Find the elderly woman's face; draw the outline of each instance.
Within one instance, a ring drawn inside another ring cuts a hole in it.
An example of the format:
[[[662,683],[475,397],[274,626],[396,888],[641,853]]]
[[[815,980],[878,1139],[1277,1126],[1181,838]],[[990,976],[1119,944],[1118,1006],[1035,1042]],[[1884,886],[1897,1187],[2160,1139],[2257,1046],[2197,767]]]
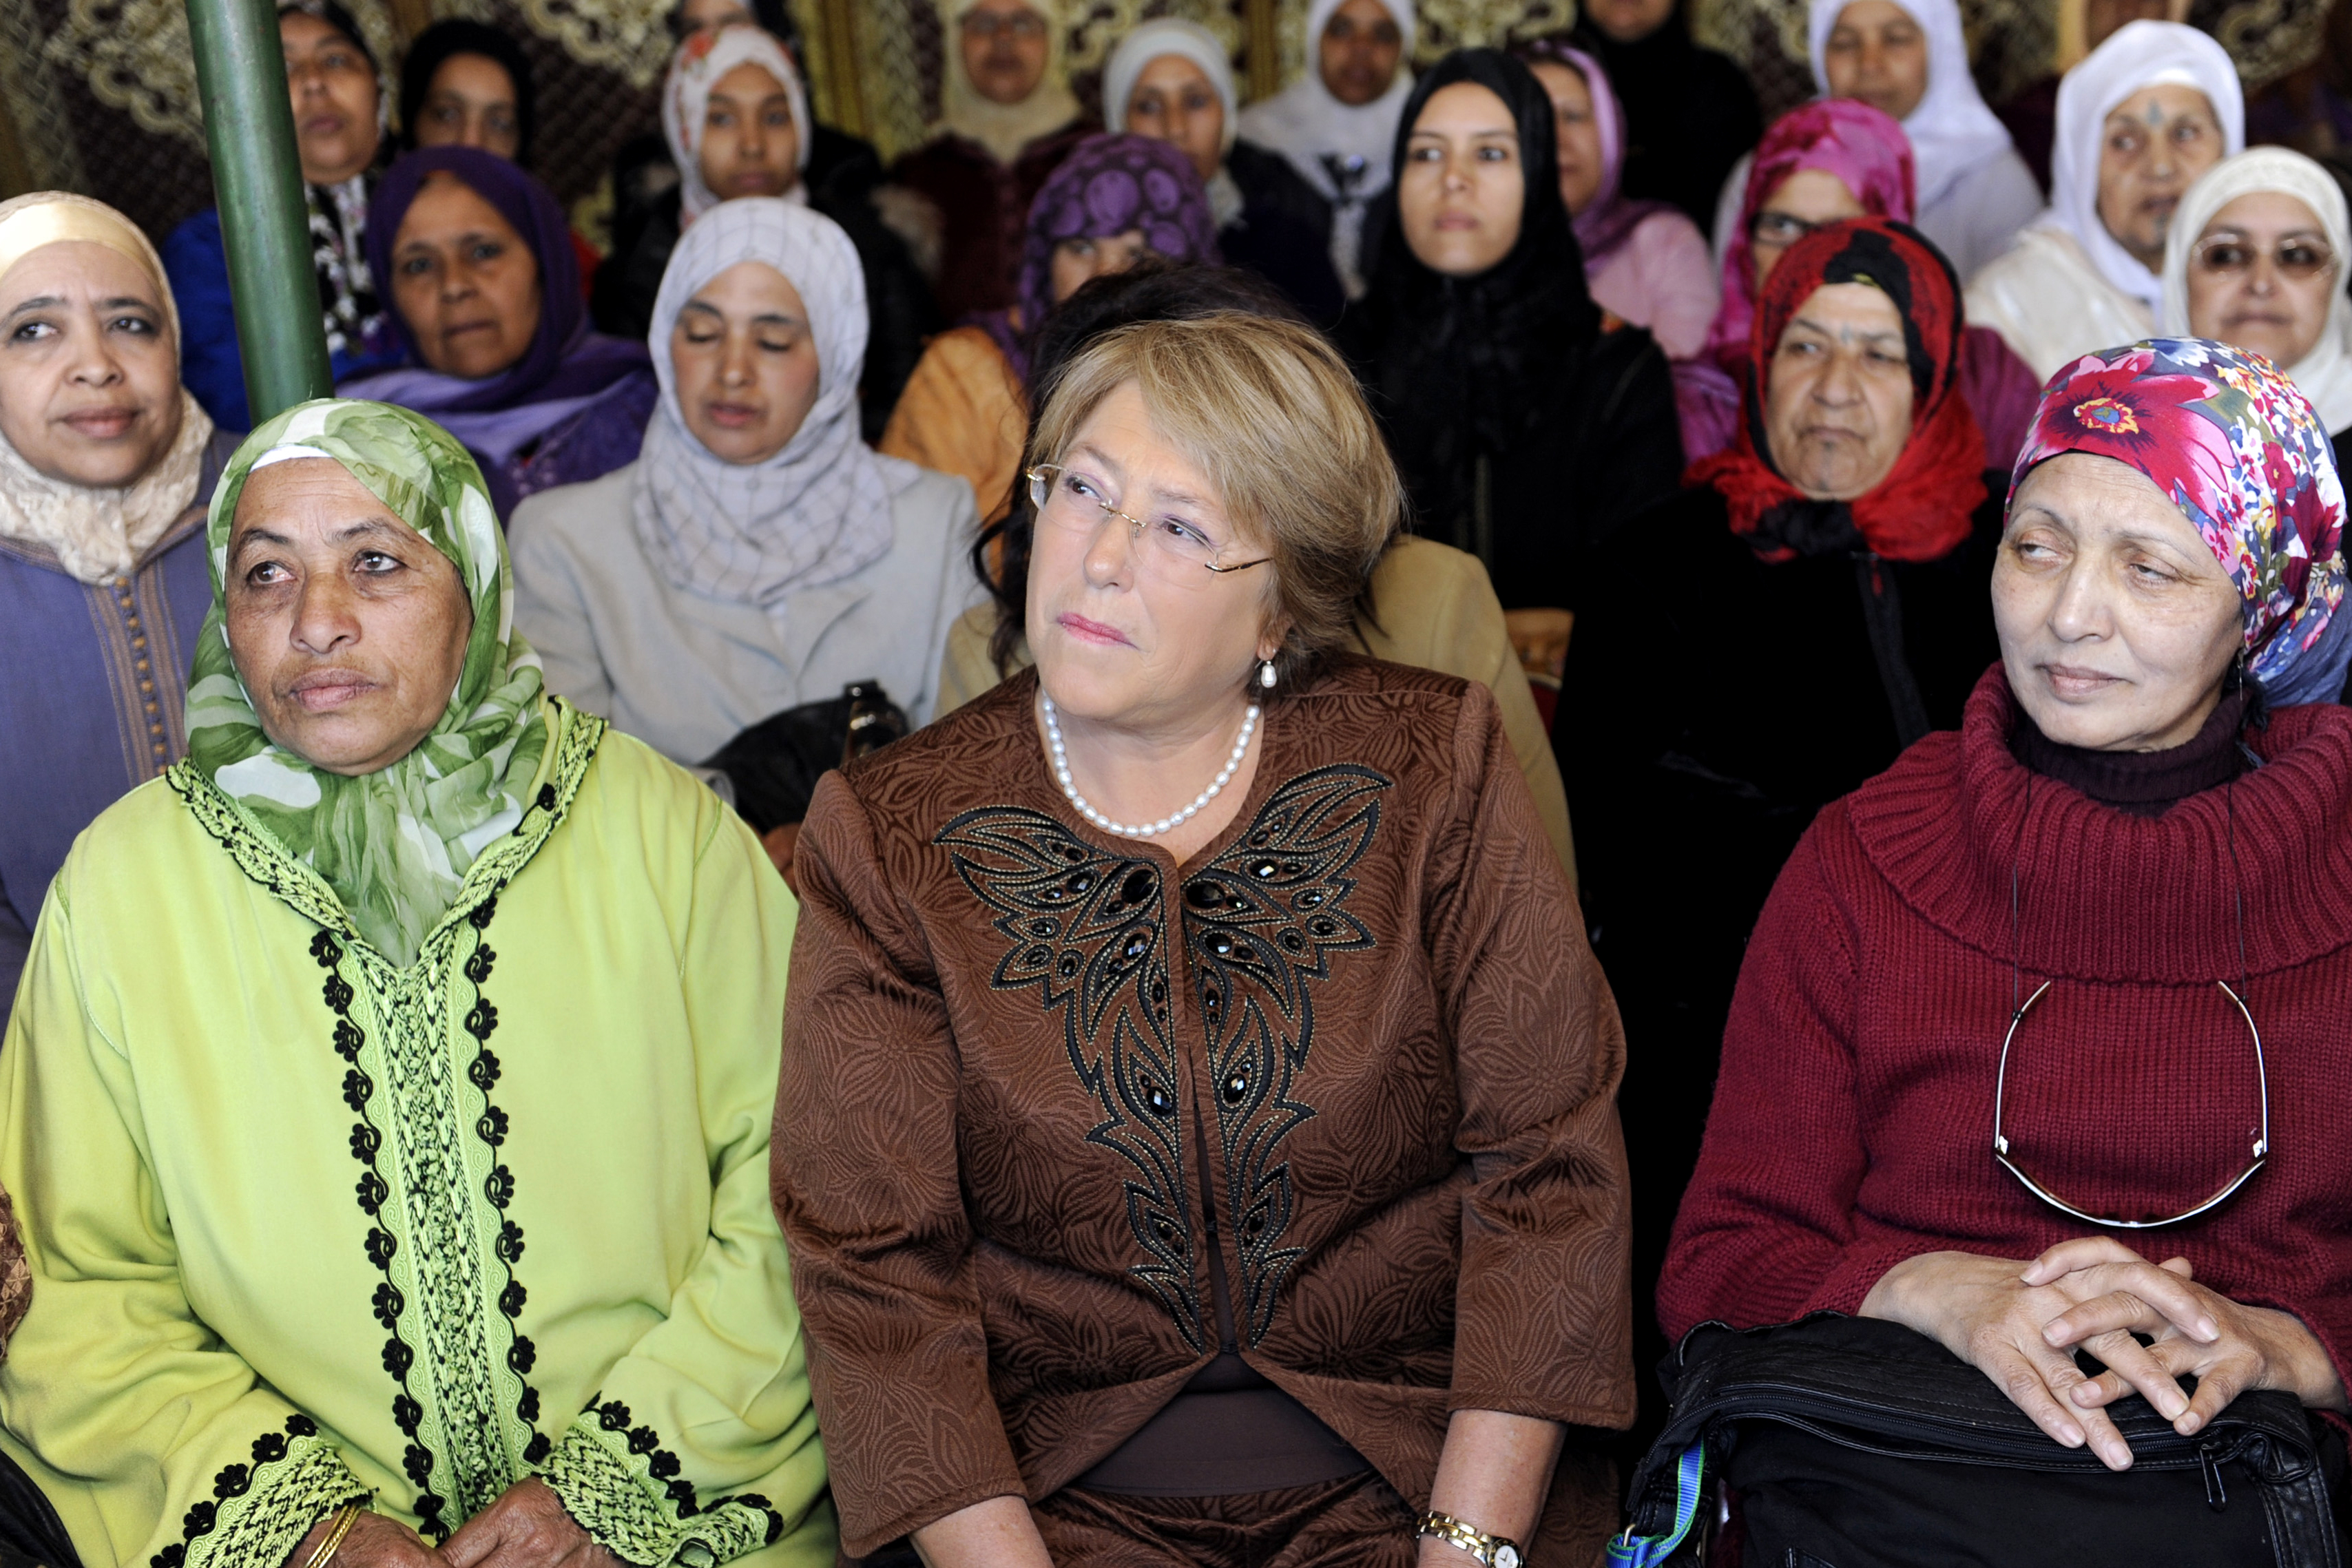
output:
[[[1126,128],[1130,133],[1171,143],[1183,152],[1204,183],[1214,176],[1223,162],[1224,108],[1214,83],[1195,61],[1183,55],[1166,54],[1149,61],[1138,77],[1129,99]]]
[[[2224,155],[2223,131],[2205,95],[2191,86],[2165,84],[2141,89],[2119,104],[2105,120],[2099,171],[2097,213],[2104,226],[2117,242],[2152,271],[2161,267],[2168,225],[2189,185]]]
[[[790,279],[766,263],[745,260],[720,272],[686,304],[672,331],[670,346],[677,400],[690,432],[715,455],[740,465],[761,463],[783,450],[800,429],[820,392],[821,365],[805,303]]]
[[[291,99],[299,161],[307,182],[333,185],[362,172],[374,160],[381,141],[379,83],[364,55],[344,35],[324,20],[293,10],[278,19]]]
[[[1773,455],[1789,482],[1814,499],[1853,500],[1871,490],[1889,474],[1911,434],[1914,392],[1900,315],[1885,293],[1865,284],[1823,285],[1805,302],[1784,329],[1771,361],[1767,393],[1767,427]]]
[[[1011,106],[1024,101],[1041,84],[1050,54],[1049,21],[1026,0],[980,0],[960,19],[958,46],[968,79],[982,98]]]
[[[1398,180],[1398,211],[1408,246],[1426,267],[1452,277],[1475,277],[1501,262],[1517,242],[1523,218],[1526,187],[1516,122],[1503,99],[1484,85],[1466,81],[1450,84],[1429,98],[1407,139],[1404,168]]]
[[[1329,16],[1318,44],[1318,70],[1328,90],[1343,104],[1358,108],[1379,99],[1392,85],[1402,54],[1402,34],[1395,17],[1381,0],[1347,0]]]
[[[25,256],[0,279],[0,436],[41,474],[54,480],[98,488],[127,487],[162,459],[180,434],[183,411],[176,355],[156,281],[138,264],[108,246],[82,240],[46,245]]]
[[[1794,171],[1763,202],[1750,221],[1749,238],[1754,286],[1759,294],[1766,278],[1785,251],[1812,231],[1834,222],[1863,215],[1866,209],[1840,176],[1824,169],[1806,168]]]
[[[392,297],[422,359],[432,370],[467,380],[501,373],[524,357],[538,329],[542,300],[540,267],[529,246],[494,205],[452,174],[429,176],[403,218],[393,245]]]
[[[248,476],[232,525],[225,570],[226,627],[235,664],[268,739],[320,768],[349,777],[374,772],[405,757],[440,721],[462,671],[473,616],[455,564],[397,517],[340,464],[323,457],[273,464]]]
[[[1553,107],[1559,182],[1562,198],[1572,215],[1580,214],[1597,193],[1604,173],[1601,141],[1591,93],[1583,77],[1572,67],[1556,60],[1534,61],[1530,67]]]
[[[721,201],[750,196],[781,196],[799,183],[798,136],[788,91],[767,68],[749,60],[731,68],[714,84],[706,105],[699,169],[706,184]]]
[[[1027,633],[1045,689],[1067,714],[1134,729],[1182,723],[1241,690],[1253,664],[1278,651],[1283,632],[1274,610],[1272,565],[1215,573],[1163,548],[1101,510],[1104,503],[1157,530],[1187,529],[1229,562],[1263,558],[1262,542],[1244,537],[1227,515],[1212,482],[1187,456],[1158,434],[1139,388],[1128,382],[1104,399],[1057,460],[1064,471],[1035,525],[1027,589]]]
[[[443,62],[433,73],[412,131],[417,146],[469,145],[510,161],[518,156],[521,139],[517,87],[503,65],[488,56],[458,52]]]
[[[1929,83],[1929,58],[1924,30],[1909,13],[1889,0],[1855,0],[1842,10],[1824,46],[1823,67],[1831,97],[1862,100],[1900,122],[1908,117],[1924,99]]]
[[[2341,276],[2342,259],[2334,255],[2323,225],[2304,201],[2281,192],[2252,192],[2228,202],[2205,225],[2188,258],[2186,283],[2190,333],[2262,353],[2282,370],[2290,369],[2311,352],[2324,330]]]
[[[2116,459],[2070,452],[2037,465],[2018,487],[1993,572],[1992,601],[2006,675],[2020,702],[2043,733],[2060,743],[2109,752],[2166,749],[2192,738],[2218,703],[2222,681],[2242,642],[2242,595],[2188,519],[2147,476]]]

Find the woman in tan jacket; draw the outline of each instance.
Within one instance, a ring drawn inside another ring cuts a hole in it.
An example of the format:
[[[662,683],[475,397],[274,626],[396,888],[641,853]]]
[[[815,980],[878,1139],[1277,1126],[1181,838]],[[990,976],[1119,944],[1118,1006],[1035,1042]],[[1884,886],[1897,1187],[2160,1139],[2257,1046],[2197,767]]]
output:
[[[1623,1053],[1615,1012],[1486,687],[1345,653],[1358,591],[1399,524],[1402,490],[1344,362],[1307,328],[1227,315],[1126,326],[1087,347],[1046,392],[1027,471],[1036,513],[1022,623],[1036,668],[820,786],[799,846],[802,893],[772,1164],[847,1552],[866,1555],[908,1534],[930,1564],[1585,1562],[1615,1517],[1607,1464],[1566,1438],[1569,1427],[1622,1427],[1632,1414],[1623,1153],[1612,1101]]]

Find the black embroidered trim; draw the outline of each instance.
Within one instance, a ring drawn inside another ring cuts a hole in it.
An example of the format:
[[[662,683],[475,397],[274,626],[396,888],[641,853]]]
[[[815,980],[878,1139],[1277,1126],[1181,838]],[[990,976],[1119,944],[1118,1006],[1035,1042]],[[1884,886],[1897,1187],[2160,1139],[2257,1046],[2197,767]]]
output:
[[[402,1469],[419,1490],[415,1504],[421,1533],[443,1540],[455,1526],[440,1518],[447,1501],[430,1490],[436,1458],[420,1437],[424,1409],[411,1390],[409,1380],[416,1354],[398,1331],[406,1300],[392,1278],[392,1265],[400,1242],[379,1220],[392,1192],[378,1166],[383,1137],[366,1109],[376,1086],[358,1063],[366,1035],[349,1015],[355,990],[337,971],[345,955],[331,932],[322,929],[314,935],[309,951],[327,975],[321,995],[337,1019],[332,1037],[333,1049],[348,1064],[342,1085],[345,1103],[358,1117],[350,1137],[350,1150],[363,1170],[355,1190],[359,1207],[371,1221],[364,1243],[367,1257],[382,1276],[371,1299],[373,1315],[387,1335],[381,1353],[381,1364],[399,1387],[392,1406],[394,1422],[406,1440]]]
[[[514,1177],[506,1164],[497,1162],[485,1181],[485,1198],[499,1211],[499,1232],[493,1249],[507,1275],[497,1303],[509,1324],[510,1343],[505,1359],[522,1385],[516,1406],[519,1418],[533,1431],[522,1458],[534,1467],[543,1461],[552,1447],[550,1438],[537,1428],[541,1396],[527,1376],[535,1366],[535,1343],[519,1327],[527,1293],[513,1267],[524,1251],[524,1229],[506,1213],[515,1192]],[[477,1135],[492,1149],[494,1162],[509,1131],[509,1118],[489,1097],[502,1069],[488,1042],[498,1023],[498,1010],[482,990],[498,956],[487,942],[487,930],[497,911],[499,895],[507,884],[502,879],[490,896],[468,915],[467,922],[477,934],[477,945],[462,970],[475,991],[475,1002],[464,1019],[465,1030],[478,1041],[478,1052],[467,1070],[468,1079],[483,1095],[484,1109],[476,1124]],[[539,809],[553,812],[553,789],[543,786]]]
[[[1357,884],[1344,874],[1370,848],[1380,823],[1380,797],[1393,781],[1370,768],[1338,764],[1304,774],[1274,790],[1240,840],[1185,883],[1181,919],[1204,1021],[1214,1110],[1224,1157],[1225,1201],[1242,1268],[1235,1317],[1248,1344],[1259,1343],[1270,1328],[1279,1288],[1302,1252],[1279,1245],[1293,1218],[1294,1192],[1288,1166],[1276,1157],[1286,1136],[1317,1112],[1291,1092],[1311,1049],[1314,1023],[1309,982],[1328,979],[1330,954],[1371,949],[1375,939],[1344,905]]]
[[[182,1568],[194,1543],[217,1528],[221,1508],[232,1500],[246,1495],[255,1486],[264,1467],[284,1460],[289,1452],[289,1439],[317,1436],[316,1422],[298,1412],[286,1417],[283,1432],[265,1432],[253,1440],[250,1464],[230,1464],[215,1476],[212,1499],[195,1501],[183,1517],[183,1540],[168,1545],[150,1558],[150,1568]]]
[[[1081,1083],[1105,1112],[1087,1139],[1122,1155],[1136,1174],[1125,1185],[1129,1226],[1148,1260],[1129,1270],[1157,1294],[1190,1345],[1198,1352],[1210,1343],[1198,1288],[1179,1103],[1181,1076],[1172,1040],[1171,988],[1158,865],[1148,858],[1114,856],[1083,841],[1053,817],[1023,808],[991,807],[961,813],[932,841],[950,848],[959,873],[976,896],[1000,914],[992,925],[1012,945],[991,979],[993,989],[1036,988],[1044,1009],[1063,1013],[1067,1056]],[[1108,1050],[1095,1049],[1107,1016],[1110,1020]]]
[[[785,1525],[782,1515],[763,1495],[746,1492],[721,1497],[705,1505],[698,1502],[696,1487],[681,1475],[682,1463],[674,1453],[661,1448],[657,1432],[648,1425],[634,1425],[628,1406],[618,1400],[604,1401],[600,1392],[591,1396],[583,1414],[593,1413],[601,1428],[610,1432],[626,1432],[625,1445],[632,1454],[648,1456],[649,1474],[665,1481],[665,1493],[682,1521],[735,1503],[758,1510],[767,1517],[767,1528],[763,1545],[773,1544],[782,1535]]]

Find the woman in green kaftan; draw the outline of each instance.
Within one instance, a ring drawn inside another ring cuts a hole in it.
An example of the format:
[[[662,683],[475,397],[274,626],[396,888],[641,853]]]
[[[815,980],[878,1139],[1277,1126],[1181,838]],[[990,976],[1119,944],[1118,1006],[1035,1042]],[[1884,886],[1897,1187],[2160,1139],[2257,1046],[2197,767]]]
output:
[[[189,686],[190,758],[107,810],[80,838],[49,892],[0,1060],[0,1184],[17,1202],[34,1299],[0,1368],[0,1444],[54,1502],[86,1568],[302,1568],[352,1501],[368,1503],[334,1552],[337,1568],[542,1568],[831,1563],[835,1538],[783,1244],[768,1200],[768,1147],[794,904],[750,831],[701,785],[643,745],[542,693],[537,658],[510,625],[511,575],[481,476],[460,445],[423,417],[380,404],[321,400],[268,421],[238,449],[211,503],[214,600]]]

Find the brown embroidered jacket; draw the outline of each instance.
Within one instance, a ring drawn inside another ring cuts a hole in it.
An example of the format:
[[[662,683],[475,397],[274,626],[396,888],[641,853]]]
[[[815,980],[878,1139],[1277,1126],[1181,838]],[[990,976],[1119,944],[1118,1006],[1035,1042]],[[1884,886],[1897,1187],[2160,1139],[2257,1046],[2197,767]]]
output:
[[[1632,1418],[1625,1166],[1613,1098],[1623,1059],[1619,1019],[1487,690],[1449,676],[1352,658],[1267,710],[1255,779],[1231,828],[1180,869],[1157,847],[1096,832],[1067,806],[1043,761],[1031,673],[819,786],[796,852],[803,905],[793,956],[772,1177],[811,1345],[810,1371],[847,1552],[856,1556],[960,1508],[1001,1494],[1041,1498],[1071,1482],[1144,1424],[1219,1350],[1207,1249],[1220,1247],[1243,1357],[1338,1431],[1417,1508],[1428,1498],[1451,1409],[1488,1408],[1592,1427]],[[1604,1467],[1565,1465],[1546,1522],[1606,1511]]]

